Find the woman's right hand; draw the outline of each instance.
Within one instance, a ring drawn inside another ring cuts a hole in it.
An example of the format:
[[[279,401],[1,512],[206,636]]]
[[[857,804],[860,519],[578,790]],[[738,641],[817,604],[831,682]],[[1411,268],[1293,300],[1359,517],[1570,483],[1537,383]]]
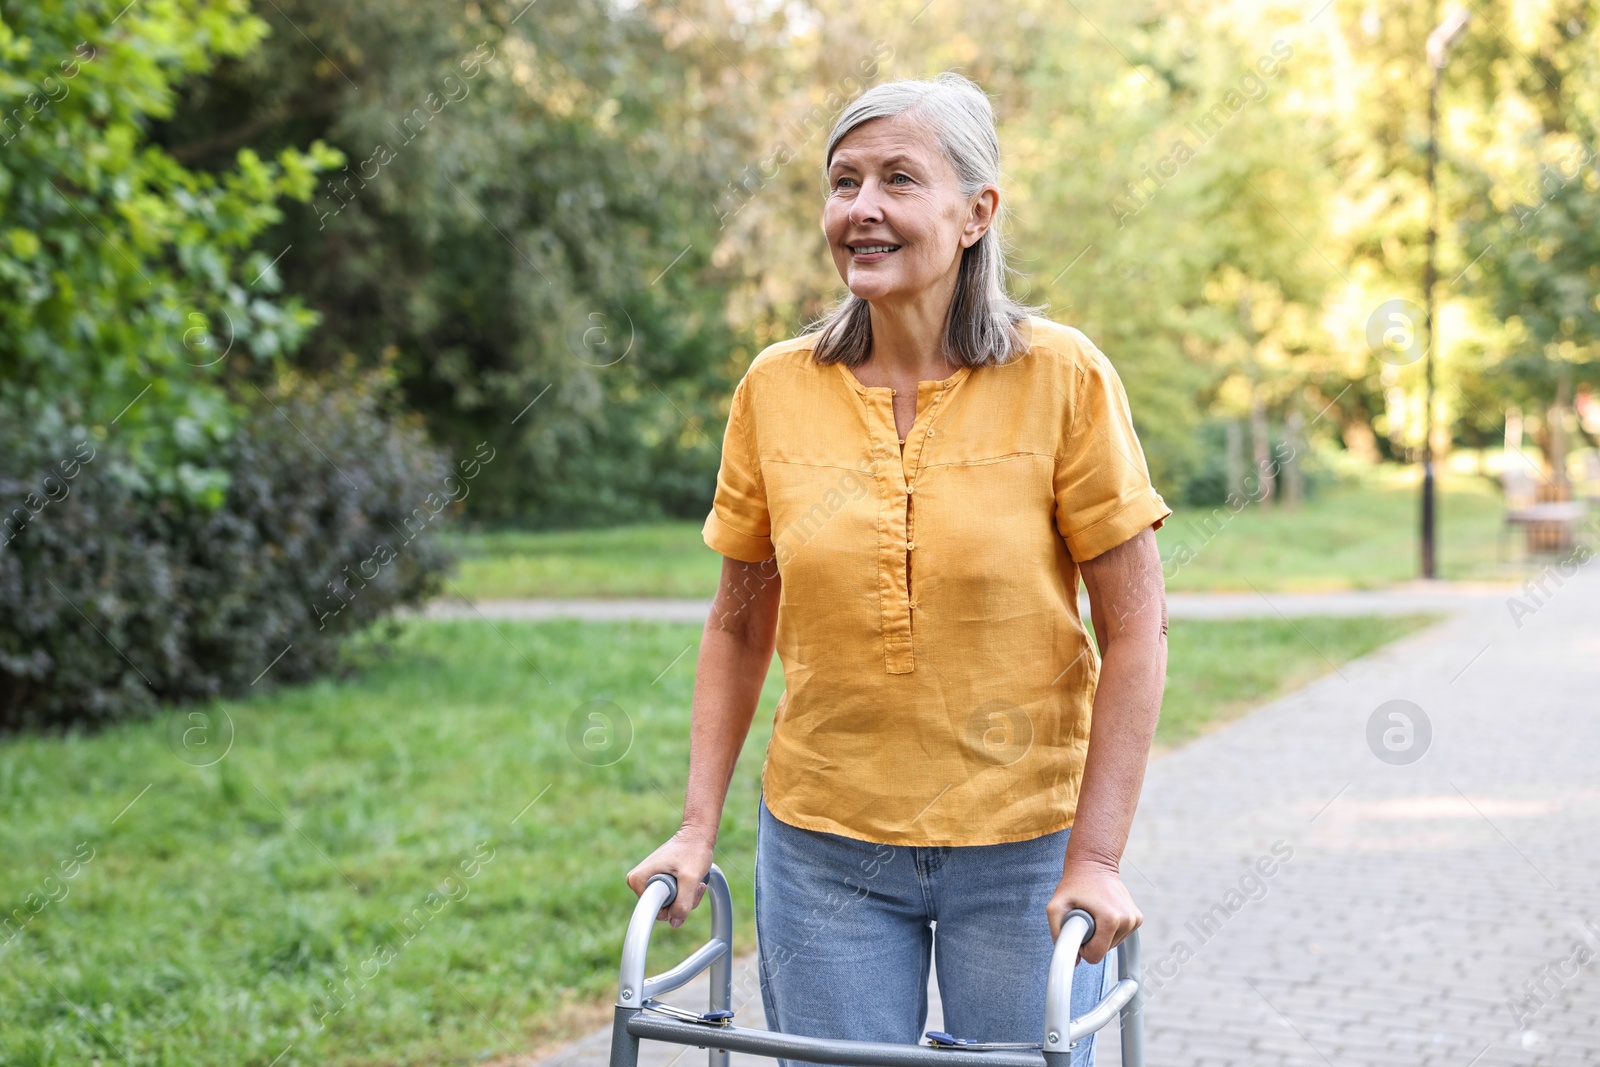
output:
[[[713,860],[713,842],[701,832],[688,827],[681,827],[673,836],[628,873],[625,880],[636,895],[641,895],[650,878],[657,873],[667,873],[676,877],[678,892],[672,904],[661,909],[657,916],[657,920],[666,919],[673,928],[680,927],[689,914],[699,903],[707,887],[702,881],[710,870]]]

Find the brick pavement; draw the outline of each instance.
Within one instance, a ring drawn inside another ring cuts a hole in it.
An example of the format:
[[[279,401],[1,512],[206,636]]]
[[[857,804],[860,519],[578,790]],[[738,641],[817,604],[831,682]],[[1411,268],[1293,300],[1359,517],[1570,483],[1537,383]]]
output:
[[[1474,608],[1429,631],[1396,643],[1152,764],[1129,849],[1126,879],[1146,912],[1145,941],[1153,988],[1148,1018],[1152,1064],[1223,1065],[1410,1064],[1452,1066],[1600,1064],[1600,772],[1600,567],[1591,566],[1546,597],[1518,599],[1534,612],[1515,619],[1504,598]],[[1367,737],[1370,716],[1392,699],[1415,702],[1431,721],[1431,741],[1415,763],[1395,765],[1376,757]],[[1277,843],[1293,856],[1230,900],[1249,866]],[[1197,928],[1197,917],[1219,903],[1211,925]]]
[[[1161,1067],[1390,1067],[1579,1067],[1600,1064],[1600,580],[1600,565],[1523,599],[1520,620],[1502,598],[1477,598],[1439,626],[1397,642],[1152,763],[1125,863],[1125,878],[1146,915],[1149,1063]],[[596,1034],[545,1059],[541,1067],[587,1067],[605,1062],[606,1034]],[[735,972],[740,1024],[761,1026],[760,995],[747,957]],[[1395,699],[1413,702],[1430,724],[1432,738],[1385,717],[1369,742],[1373,713]],[[645,1042],[643,1061],[656,1067],[705,1052]],[[1101,1046],[1103,1067],[1118,1063],[1113,1040]],[[676,994],[676,1003],[703,1003],[698,990]]]

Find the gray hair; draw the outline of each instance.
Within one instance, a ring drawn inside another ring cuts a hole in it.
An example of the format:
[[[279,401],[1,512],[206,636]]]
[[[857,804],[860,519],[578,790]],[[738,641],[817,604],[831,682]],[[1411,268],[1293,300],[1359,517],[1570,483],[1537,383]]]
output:
[[[849,104],[837,119],[827,143],[823,165],[824,179],[836,149],[845,136],[868,120],[911,114],[926,121],[957,175],[962,196],[972,198],[985,184],[1000,184],[1000,146],[991,102],[977,84],[956,72],[943,72],[931,80],[901,79],[872,87]],[[1000,365],[1024,354],[1028,344],[1018,325],[1045,308],[1017,303],[1006,291],[1005,276],[1011,272],[1002,241],[1003,204],[982,237],[962,253],[947,325],[944,354],[963,366]],[[804,330],[804,335],[817,335],[812,357],[818,362],[858,366],[870,357],[872,339],[869,302],[849,293]]]

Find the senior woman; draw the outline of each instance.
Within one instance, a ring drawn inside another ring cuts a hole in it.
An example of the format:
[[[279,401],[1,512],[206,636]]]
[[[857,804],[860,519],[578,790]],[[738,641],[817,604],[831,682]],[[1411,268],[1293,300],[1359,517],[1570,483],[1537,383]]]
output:
[[[998,142],[990,102],[972,81],[952,73],[876,86],[845,108],[827,141],[822,229],[849,296],[806,333],[762,350],[735,389],[705,542],[726,558],[697,663],[687,795],[681,829],[626,876],[635,893],[663,870],[688,888],[659,917],[679,926],[703,894],[727,790],[776,646],[786,680],[762,771],[754,879],[763,1007],[775,1031],[916,1044],[926,1023],[929,959],[935,961],[947,1032],[979,1041],[1041,1042],[1048,961],[1065,913],[1083,907],[1097,922],[1075,972],[1074,1015],[1096,1001],[1107,984],[1105,956],[1143,920],[1118,872],[1161,703],[1166,661],[1166,607],[1154,530],[1172,513],[1152,486],[1121,383],[1107,358],[1082,332],[1037,316],[1005,295]],[[1079,576],[1088,590],[1097,654],[1079,617]],[[1092,1043],[1074,1061],[1092,1064]]]

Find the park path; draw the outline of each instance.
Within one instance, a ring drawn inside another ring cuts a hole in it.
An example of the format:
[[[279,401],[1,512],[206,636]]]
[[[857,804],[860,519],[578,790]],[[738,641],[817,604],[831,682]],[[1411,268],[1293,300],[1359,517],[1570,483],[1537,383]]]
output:
[[[1146,1019],[1151,1067],[1506,1067],[1575,1067],[1600,1063],[1600,743],[1600,566],[1534,597],[1473,598],[1441,624],[1397,642],[1151,763],[1123,874],[1146,916],[1143,934],[1150,992]],[[605,1062],[608,1034],[598,1032],[538,1060],[540,1067],[595,1067]],[[763,1025],[759,993],[749,955],[736,965],[735,1002],[741,1026]],[[701,1063],[702,1050],[644,1042],[643,1064]],[[1414,728],[1381,739],[1395,710],[1406,713]],[[674,994],[674,1004],[705,1003],[704,984]],[[1102,1067],[1118,1064],[1114,1041],[1102,1045]]]
[[[1503,602],[1511,587],[1456,583],[1412,583],[1384,589],[1319,593],[1270,592],[1168,593],[1169,617],[1187,619],[1383,615],[1435,612],[1452,612],[1488,602]],[[460,599],[442,598],[430,603],[421,614],[436,619],[475,618],[519,620],[579,619],[589,621],[656,621],[704,623],[711,607],[710,599],[518,599],[471,602]],[[1083,615],[1088,616],[1088,601],[1082,601]]]

